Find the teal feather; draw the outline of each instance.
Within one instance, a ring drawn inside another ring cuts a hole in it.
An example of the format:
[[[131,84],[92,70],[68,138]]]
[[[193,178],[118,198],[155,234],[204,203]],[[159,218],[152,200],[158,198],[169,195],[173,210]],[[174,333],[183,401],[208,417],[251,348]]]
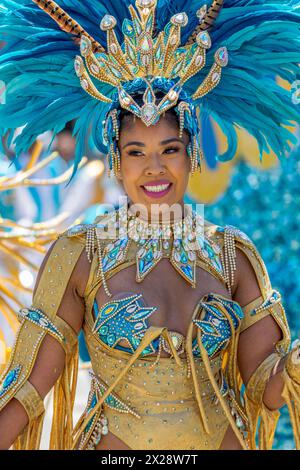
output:
[[[271,149],[282,159],[296,138],[284,127],[300,120],[299,106],[292,103],[291,94],[274,81],[277,75],[291,83],[299,77],[300,49],[300,9],[298,1],[278,0],[225,0],[222,10],[211,32],[212,47],[207,54],[207,67],[188,81],[185,88],[191,95],[205,77],[213,61],[214,52],[221,46],[227,46],[229,53],[229,64],[223,71],[222,81],[213,91],[197,102],[201,107],[203,118],[212,116],[226,135],[229,149],[219,157],[219,161],[227,161],[233,158],[237,144],[236,127],[243,127],[257,140],[261,155]],[[89,134],[93,144],[102,152],[107,152],[102,139],[102,122],[105,115],[106,105],[93,99],[82,90],[73,68],[74,57],[78,52],[78,47],[70,35],[60,30],[57,24],[30,0],[2,0],[0,7],[0,39],[7,41],[0,57],[0,77],[7,85],[6,104],[0,106],[0,138],[8,131],[8,138],[12,139],[16,127],[25,127],[15,141],[18,154],[24,152],[41,133],[52,129],[55,135],[70,120],[75,119],[76,148],[75,169],[84,153]],[[95,0],[82,1],[76,0],[58,0],[59,4],[97,40],[106,46],[106,34],[98,28],[102,17],[107,13],[114,15],[117,20],[116,33],[120,41],[122,20],[129,17],[128,6],[135,1]],[[206,1],[158,0],[156,19],[156,30],[163,29],[173,14],[184,11],[189,15],[189,22],[182,32],[182,43],[186,41],[198,23],[195,13]],[[112,96],[113,88],[107,85],[97,83],[98,90],[107,96]]]

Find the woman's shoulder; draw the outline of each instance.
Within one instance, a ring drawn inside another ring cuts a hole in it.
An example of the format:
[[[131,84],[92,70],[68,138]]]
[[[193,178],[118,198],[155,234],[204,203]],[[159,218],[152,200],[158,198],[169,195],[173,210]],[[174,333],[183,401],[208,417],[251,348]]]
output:
[[[228,225],[220,225],[205,219],[204,222],[204,234],[206,238],[220,246],[220,248],[233,247],[233,245],[238,248],[245,249],[256,250],[255,244],[250,236],[242,230],[236,226],[227,224]]]

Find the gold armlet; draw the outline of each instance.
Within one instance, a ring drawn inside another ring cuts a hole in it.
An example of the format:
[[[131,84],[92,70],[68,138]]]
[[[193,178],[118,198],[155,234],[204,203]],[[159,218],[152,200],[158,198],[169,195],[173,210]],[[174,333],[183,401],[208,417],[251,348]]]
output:
[[[77,336],[73,329],[61,318],[57,316],[52,320],[41,310],[33,307],[21,309],[19,313],[19,319],[30,322],[34,324],[56,339],[60,343],[64,349],[67,355],[71,354],[78,340]]]
[[[22,387],[17,392],[14,397],[16,399],[21,403],[25,410],[27,414],[30,421],[34,420],[45,412],[44,404],[42,399],[37,391],[33,385],[27,380]]]

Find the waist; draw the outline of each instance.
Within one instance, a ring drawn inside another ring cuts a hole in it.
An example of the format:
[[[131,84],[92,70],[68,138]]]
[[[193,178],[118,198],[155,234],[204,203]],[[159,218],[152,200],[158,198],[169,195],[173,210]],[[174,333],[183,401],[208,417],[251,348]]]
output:
[[[185,357],[181,359],[181,366],[177,364],[174,358],[170,357],[160,357],[158,363],[156,356],[148,356],[141,358],[137,358],[131,366],[126,374],[115,387],[116,393],[121,393],[123,397],[134,396],[136,401],[139,397],[153,399],[159,398],[186,399],[190,399],[193,395],[193,384],[191,379],[188,375],[189,365]],[[90,351],[92,366],[95,375],[108,386],[116,380],[121,373],[130,358],[130,354],[98,344],[95,345],[95,350],[88,344]],[[205,396],[213,395],[212,391],[212,387],[201,358],[194,358],[194,362],[199,385]],[[210,361],[212,371],[218,382],[221,374],[222,357],[219,355]]]

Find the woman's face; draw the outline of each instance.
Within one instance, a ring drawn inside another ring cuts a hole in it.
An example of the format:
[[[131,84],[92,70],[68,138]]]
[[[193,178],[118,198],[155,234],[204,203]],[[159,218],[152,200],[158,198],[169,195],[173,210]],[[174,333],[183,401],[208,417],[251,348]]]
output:
[[[123,127],[120,133],[119,146],[121,157],[121,171],[117,179],[122,181],[124,189],[132,203],[145,205],[149,215],[152,204],[166,204],[170,206],[178,202],[183,208],[183,197],[189,180],[190,162],[186,149],[189,142],[189,135],[185,132],[180,140],[178,126],[174,118],[162,117],[157,124],[148,127],[139,119],[131,119]]]

